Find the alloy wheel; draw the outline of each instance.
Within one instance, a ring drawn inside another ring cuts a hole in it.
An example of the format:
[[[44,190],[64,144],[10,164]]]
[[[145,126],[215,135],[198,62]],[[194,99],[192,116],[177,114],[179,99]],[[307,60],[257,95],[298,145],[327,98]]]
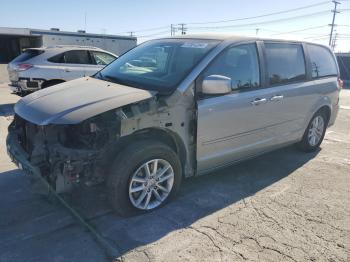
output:
[[[138,209],[144,210],[148,210],[156,208],[160,205],[166,200],[170,193],[172,189],[174,182],[174,171],[170,163],[163,159],[152,159],[141,165],[132,176],[130,180],[129,187],[129,197],[132,205]]]
[[[308,141],[310,145],[311,146],[315,146],[318,144],[322,137],[324,131],[324,127],[325,125],[324,120],[322,116],[319,115],[315,117],[312,122],[308,132]]]

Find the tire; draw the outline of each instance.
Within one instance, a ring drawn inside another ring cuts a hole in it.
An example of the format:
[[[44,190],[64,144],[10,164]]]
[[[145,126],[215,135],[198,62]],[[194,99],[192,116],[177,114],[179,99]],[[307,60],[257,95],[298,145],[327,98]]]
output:
[[[55,85],[65,82],[66,81],[60,80],[51,80],[44,82],[42,85],[41,89],[42,89]]]
[[[161,142],[150,141],[139,141],[132,144],[118,154],[111,167],[107,180],[108,198],[113,208],[119,215],[124,216],[134,215],[151,211],[164,205],[175,197],[179,189],[182,178],[182,169],[181,164],[177,155],[171,148]],[[157,176],[153,169],[156,165],[159,171],[159,175],[164,169],[166,171],[161,178],[171,177],[164,182],[160,182],[159,177],[157,183],[155,180]],[[144,182],[134,181],[140,179],[144,180],[146,176],[146,170],[148,166],[150,172],[148,177],[153,177]],[[135,206],[143,194],[147,194],[139,206]],[[145,188],[134,193],[130,192],[140,187]],[[145,206],[149,194],[151,194],[148,207]],[[168,193],[162,189],[168,189]],[[155,191],[158,191],[157,199]],[[167,167],[168,163],[172,167]],[[147,188],[151,193],[147,193]],[[166,196],[162,201],[159,200]],[[154,164],[155,160],[158,164]],[[173,180],[171,178],[173,172]]]
[[[318,149],[324,138],[329,119],[328,118],[324,111],[321,110],[315,113],[315,114],[310,121],[306,130],[305,131],[302,139],[297,145],[300,150],[304,152],[313,152]],[[316,136],[318,137],[314,142],[311,138],[311,133],[315,125],[315,120],[317,123],[317,118],[319,122],[321,121],[323,122],[322,129],[320,128],[317,129],[318,131]]]
[[[24,97],[29,94],[29,93],[25,91],[20,91],[22,92],[18,92],[17,95],[21,97]]]

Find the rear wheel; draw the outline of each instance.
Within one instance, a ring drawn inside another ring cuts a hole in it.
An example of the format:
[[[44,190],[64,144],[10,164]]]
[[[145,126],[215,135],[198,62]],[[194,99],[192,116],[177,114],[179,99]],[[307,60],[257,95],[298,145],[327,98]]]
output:
[[[110,172],[107,182],[109,198],[112,206],[117,213],[124,216],[150,211],[155,209],[165,204],[175,196],[180,186],[182,177],[181,170],[181,164],[176,154],[171,148],[164,144],[153,141],[145,141],[141,142],[137,142],[121,152],[115,160]]]
[[[310,122],[305,132],[302,140],[298,145],[299,149],[300,149],[305,152],[310,152],[314,151],[319,147],[323,140],[328,123],[328,119],[326,115],[323,111],[318,111],[313,117]]]

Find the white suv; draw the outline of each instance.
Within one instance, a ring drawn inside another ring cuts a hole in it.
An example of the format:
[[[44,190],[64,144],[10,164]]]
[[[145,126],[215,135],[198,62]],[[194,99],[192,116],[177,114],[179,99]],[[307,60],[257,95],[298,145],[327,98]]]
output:
[[[9,86],[12,91],[21,95],[54,85],[60,83],[81,77],[92,75],[117,58],[116,55],[101,49],[95,47],[79,46],[52,46],[54,47],[31,48],[27,49],[20,55],[8,64],[8,69],[9,77],[11,82]]]

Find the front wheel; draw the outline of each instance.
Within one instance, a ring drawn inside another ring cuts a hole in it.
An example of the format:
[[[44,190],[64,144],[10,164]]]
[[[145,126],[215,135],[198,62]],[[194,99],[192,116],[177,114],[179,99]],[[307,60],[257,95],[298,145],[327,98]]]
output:
[[[180,186],[182,177],[181,170],[181,165],[177,155],[171,148],[164,144],[153,141],[137,142],[119,153],[111,169],[107,182],[109,198],[114,210],[121,215],[126,216],[134,214],[153,210],[165,204],[175,196]]]
[[[328,119],[324,113],[323,111],[318,111],[313,117],[310,122],[305,132],[302,140],[298,145],[299,149],[300,149],[305,152],[312,152],[316,150],[320,145],[322,142],[325,135],[327,124],[328,126]]]

